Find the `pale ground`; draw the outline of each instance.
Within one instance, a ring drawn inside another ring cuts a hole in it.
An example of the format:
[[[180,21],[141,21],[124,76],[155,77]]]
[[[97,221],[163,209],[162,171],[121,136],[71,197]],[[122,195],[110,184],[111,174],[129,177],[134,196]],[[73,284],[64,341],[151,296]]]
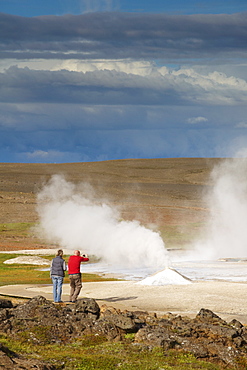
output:
[[[170,312],[193,316],[197,314],[201,308],[207,308],[218,314],[222,317],[229,319],[235,318],[243,322],[247,323],[247,307],[246,303],[247,291],[247,284],[241,284],[220,282],[203,282],[186,285],[143,286],[139,285],[134,282],[102,282],[98,283],[85,283],[80,296],[94,298],[100,303],[105,303],[121,309],[134,310],[143,310],[160,314]],[[69,293],[69,287],[68,285],[63,288],[64,294]],[[45,288],[52,292],[51,286]],[[39,289],[35,288],[37,293]],[[48,290],[42,290],[43,292]]]
[[[174,314],[180,314],[184,316],[195,317],[201,308],[209,309],[227,321],[235,319],[247,325],[247,283],[241,283],[218,281],[210,281],[196,282],[186,285],[165,285],[161,286],[147,285],[140,285],[132,281],[120,281],[116,282],[102,282],[84,283],[81,293],[79,298],[87,297],[96,299],[100,306],[104,304],[112,306],[119,309],[132,311],[141,310],[157,313],[158,316],[170,312]],[[20,285],[16,286],[6,286],[0,287],[0,294],[5,295],[27,297],[32,297],[40,295],[52,300],[52,285]],[[64,283],[62,300],[65,302],[69,300],[69,285]],[[45,251],[51,254],[55,251]],[[32,253],[39,254],[39,250]]]
[[[134,311],[139,310],[151,312],[156,312],[159,316],[170,312],[174,314],[180,314],[184,316],[195,317],[201,308],[206,308],[211,310],[227,321],[234,319],[238,320],[244,324],[247,324],[247,307],[246,303],[247,291],[247,284],[241,283],[217,282],[197,282],[187,285],[143,286],[129,281],[119,282],[104,282],[84,283],[80,296],[81,297],[95,298],[99,305],[105,304],[124,310]],[[41,286],[27,285],[19,285],[17,286],[6,286],[0,287],[0,294],[13,296],[30,297],[41,295],[52,300],[52,285]],[[62,299],[66,302],[69,298],[69,285],[64,283]]]

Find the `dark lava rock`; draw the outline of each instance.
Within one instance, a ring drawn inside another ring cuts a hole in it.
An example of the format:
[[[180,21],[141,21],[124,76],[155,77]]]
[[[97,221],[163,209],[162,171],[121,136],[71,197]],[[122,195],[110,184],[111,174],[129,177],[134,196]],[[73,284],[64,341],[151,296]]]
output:
[[[0,303],[0,332],[6,333],[19,340],[40,345],[50,343],[67,343],[84,336],[97,336],[104,340],[115,341],[124,340],[125,334],[130,333],[135,333],[135,344],[146,347],[162,347],[166,351],[170,349],[189,352],[193,354],[198,358],[220,363],[224,366],[235,366],[237,359],[242,358],[247,364],[247,329],[238,320],[232,320],[229,324],[210,310],[202,308],[196,317],[192,319],[178,315],[168,314],[158,318],[155,314],[139,311],[121,311],[105,305],[100,308],[97,302],[93,299],[80,299],[74,304],[54,304],[41,296],[37,296],[25,303],[14,306],[8,301]],[[3,362],[6,369],[10,366],[14,369],[18,367],[19,356],[13,354],[9,356],[2,346],[0,366]],[[38,369],[54,369],[43,364]],[[21,367],[27,370],[28,367]]]

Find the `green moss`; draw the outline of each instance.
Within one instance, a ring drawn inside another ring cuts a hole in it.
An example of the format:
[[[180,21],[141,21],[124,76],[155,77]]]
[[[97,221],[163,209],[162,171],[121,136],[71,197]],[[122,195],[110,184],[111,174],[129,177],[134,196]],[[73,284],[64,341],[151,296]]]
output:
[[[118,368],[122,370],[189,370],[195,369],[216,370],[221,370],[222,366],[204,361],[197,360],[192,354],[173,350],[164,351],[160,348],[148,349],[145,347],[126,342],[111,343],[94,336],[81,337],[80,339],[63,345],[45,343],[41,346],[33,343],[16,341],[3,334],[0,337],[0,342],[5,345],[11,350],[30,358],[39,358],[50,363],[55,365],[57,369],[76,370],[112,370]],[[238,360],[235,369],[242,370],[246,369],[246,362],[242,360]],[[34,333],[42,337],[42,331]]]

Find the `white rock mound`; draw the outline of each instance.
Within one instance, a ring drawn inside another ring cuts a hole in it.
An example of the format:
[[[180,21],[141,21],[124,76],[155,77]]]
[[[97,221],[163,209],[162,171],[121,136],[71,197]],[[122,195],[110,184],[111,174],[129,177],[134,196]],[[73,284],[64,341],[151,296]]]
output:
[[[148,277],[137,283],[137,284],[144,285],[154,285],[158,286],[167,285],[179,285],[192,284],[191,280],[181,274],[175,270],[170,268],[167,268],[153,275]]]
[[[24,264],[41,265],[50,265],[50,261],[46,259],[42,258],[38,256],[20,256],[18,257],[4,261],[5,264]]]

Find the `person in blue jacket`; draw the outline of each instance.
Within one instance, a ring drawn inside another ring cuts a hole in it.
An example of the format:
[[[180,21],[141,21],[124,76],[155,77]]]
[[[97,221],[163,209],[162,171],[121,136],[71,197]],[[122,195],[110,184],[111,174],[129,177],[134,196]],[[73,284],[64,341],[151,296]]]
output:
[[[61,302],[62,288],[64,278],[66,269],[66,264],[64,259],[63,258],[63,250],[59,249],[56,254],[51,263],[50,274],[53,284],[53,294],[54,302],[57,303]]]

